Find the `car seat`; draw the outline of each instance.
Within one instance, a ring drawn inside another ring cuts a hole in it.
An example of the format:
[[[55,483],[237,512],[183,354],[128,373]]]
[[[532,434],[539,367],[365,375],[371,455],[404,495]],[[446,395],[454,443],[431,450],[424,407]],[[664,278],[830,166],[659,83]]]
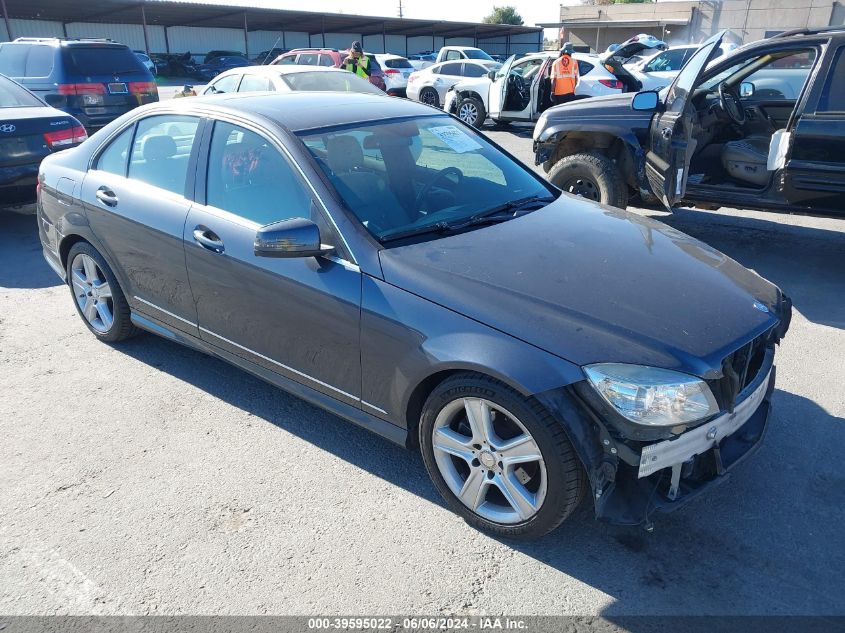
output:
[[[750,183],[761,187],[766,185],[769,180],[769,173],[767,169],[767,162],[771,138],[767,136],[751,136],[743,139],[725,143],[721,157],[723,166],[728,174],[735,179]]]
[[[184,182],[184,178],[187,165],[187,157],[185,157],[184,165],[180,165],[176,155],[178,150],[176,142],[171,136],[162,135],[147,136],[142,142],[141,151],[143,162],[133,165],[133,177],[158,187],[179,193],[184,193],[178,190],[179,184]]]

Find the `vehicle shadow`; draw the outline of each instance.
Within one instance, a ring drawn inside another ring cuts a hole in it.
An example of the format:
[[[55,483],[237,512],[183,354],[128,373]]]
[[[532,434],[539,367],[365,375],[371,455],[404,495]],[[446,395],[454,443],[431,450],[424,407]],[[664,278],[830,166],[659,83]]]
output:
[[[845,611],[845,601],[838,589],[844,554],[837,545],[845,498],[845,473],[837,456],[845,447],[845,420],[833,417],[811,400],[778,390],[770,430],[761,450],[737,469],[734,478],[675,514],[657,517],[655,531],[601,524],[593,519],[590,499],[557,531],[538,541],[526,543],[498,538],[502,544],[610,596],[614,602],[602,613],[606,617],[645,614],[690,614],[829,613]],[[308,404],[224,362],[153,336],[142,336],[115,347],[124,354],[173,375],[392,484],[440,506],[445,505],[433,489],[419,456]]]
[[[656,210],[647,215],[700,240],[720,251],[779,286],[792,300],[797,311],[814,323],[845,329],[845,228],[845,220],[841,220],[840,230],[779,223],[780,215],[772,214],[772,220],[711,213],[683,208],[671,215]]]
[[[42,248],[38,233],[36,215],[26,215],[0,210],[0,251],[3,255],[4,265],[0,266],[0,288],[45,288],[61,285],[62,281],[43,259],[41,252]]]

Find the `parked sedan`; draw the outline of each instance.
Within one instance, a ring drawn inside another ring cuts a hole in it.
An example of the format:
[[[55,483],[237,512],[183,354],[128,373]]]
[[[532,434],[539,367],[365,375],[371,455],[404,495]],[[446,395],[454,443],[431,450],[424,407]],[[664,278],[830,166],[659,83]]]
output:
[[[538,537],[567,519],[587,492],[599,518],[629,524],[647,523],[653,510],[674,510],[718,482],[764,438],[774,380],[774,348],[787,331],[791,304],[776,287],[712,248],[658,222],[564,194],[476,132],[420,103],[371,95],[298,93],[199,97],[139,109],[107,127],[78,148],[43,161],[38,225],[46,260],[65,281],[83,324],[100,340],[114,344],[143,329],[211,354],[404,446],[419,448],[435,486],[454,510],[473,525],[504,537]]]
[[[0,208],[35,203],[38,166],[43,158],[53,152],[78,145],[87,138],[86,130],[76,118],[48,105],[14,81],[0,75]]]
[[[351,92],[367,94],[385,95],[385,93],[368,81],[347,71],[328,67],[288,65],[270,65],[266,66],[252,66],[235,68],[222,73],[199,92],[200,96],[240,92],[274,91],[279,92],[308,91],[322,91]]]
[[[233,56],[221,56],[212,58],[210,61],[196,67],[195,74],[196,78],[203,81],[209,81],[221,73],[227,70],[238,67],[249,66],[250,62],[245,57]]]
[[[501,68],[501,64],[497,62],[478,60],[466,60],[464,61],[452,61],[435,64],[411,73],[408,79],[407,94],[408,98],[436,107],[442,107],[448,90],[457,83],[465,79],[478,79],[486,77],[489,72]]]

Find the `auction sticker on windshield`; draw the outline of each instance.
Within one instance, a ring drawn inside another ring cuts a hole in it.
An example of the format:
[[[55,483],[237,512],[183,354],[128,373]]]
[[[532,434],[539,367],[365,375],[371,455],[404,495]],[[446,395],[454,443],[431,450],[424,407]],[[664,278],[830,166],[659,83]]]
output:
[[[455,126],[439,126],[435,127],[430,127],[429,131],[449,146],[455,153],[463,153],[480,149],[483,147],[467,134]]]

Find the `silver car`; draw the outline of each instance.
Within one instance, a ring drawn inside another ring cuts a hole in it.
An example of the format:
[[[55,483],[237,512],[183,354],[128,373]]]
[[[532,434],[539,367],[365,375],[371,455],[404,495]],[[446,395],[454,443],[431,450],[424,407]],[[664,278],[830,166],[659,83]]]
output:
[[[486,76],[489,71],[497,70],[501,67],[500,63],[487,60],[463,60],[442,62],[412,73],[408,79],[407,92],[407,98],[438,107],[442,107],[445,101],[447,91],[458,82],[468,78],[480,78]]]

